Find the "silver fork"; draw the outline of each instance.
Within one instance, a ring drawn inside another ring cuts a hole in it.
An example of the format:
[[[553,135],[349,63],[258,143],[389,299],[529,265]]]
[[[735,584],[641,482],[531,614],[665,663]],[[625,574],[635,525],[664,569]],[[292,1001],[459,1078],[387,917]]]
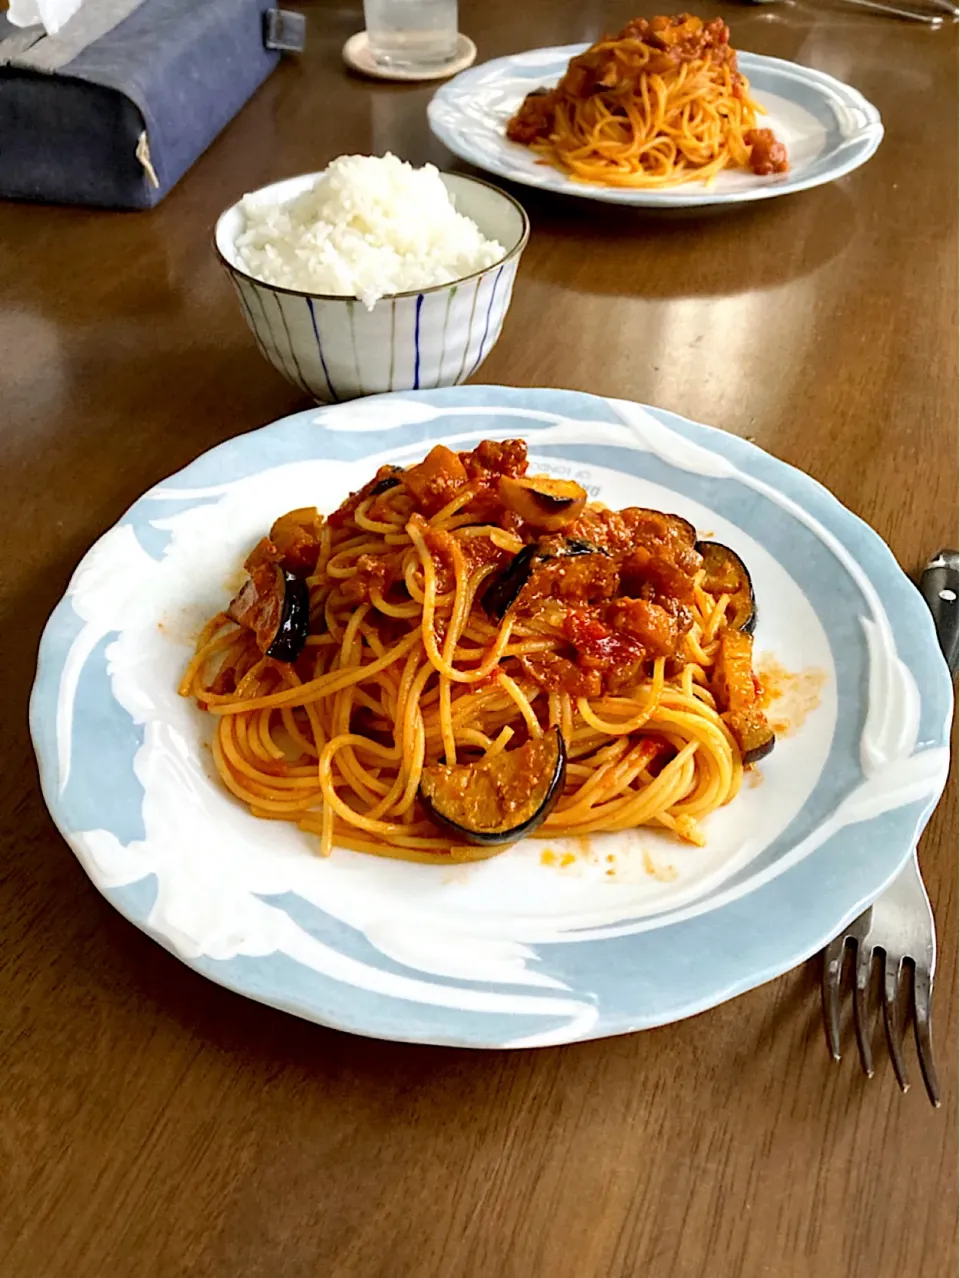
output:
[[[931,1027],[931,1002],[936,960],[935,921],[921,876],[915,846],[910,860],[878,900],[850,924],[823,952],[822,1002],[829,1049],[834,1059],[840,1061],[840,1010],[843,961],[848,943],[855,949],[854,1014],[857,1043],[864,1072],[871,1078],[874,1073],[868,1014],[868,998],[875,957],[883,960],[883,1015],[889,1051],[897,1081],[904,1093],[909,1087],[903,1054],[904,1002],[911,1001],[919,1065],[932,1105],[940,1105],[939,1084],[934,1063]],[[958,552],[942,550],[926,567],[919,586],[932,612],[940,647],[953,676],[957,671],[958,629]]]
[[[854,1016],[857,1041],[863,1068],[869,1078],[874,1073],[868,1014],[868,996],[875,955],[883,957],[883,1013],[890,1056],[899,1085],[905,1093],[909,1086],[903,1054],[903,1022],[900,1015],[903,983],[912,971],[913,1020],[919,1061],[928,1094],[935,1107],[940,1105],[939,1085],[934,1063],[930,1019],[930,1001],[935,972],[936,950],[934,920],[914,849],[911,859],[879,899],[850,925],[844,934],[830,943],[824,952],[823,1001],[830,1052],[836,1061],[840,1061],[840,998],[843,961],[847,944],[852,942],[856,951],[854,994]]]

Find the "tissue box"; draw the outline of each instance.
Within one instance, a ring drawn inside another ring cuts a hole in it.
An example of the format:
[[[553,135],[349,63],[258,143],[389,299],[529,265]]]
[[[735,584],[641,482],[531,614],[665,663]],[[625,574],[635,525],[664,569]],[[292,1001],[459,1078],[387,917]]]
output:
[[[160,201],[274,69],[281,54],[265,45],[265,22],[270,0],[88,0],[55,36],[47,36],[41,27],[15,28],[0,14],[0,196],[39,201],[144,209]]]

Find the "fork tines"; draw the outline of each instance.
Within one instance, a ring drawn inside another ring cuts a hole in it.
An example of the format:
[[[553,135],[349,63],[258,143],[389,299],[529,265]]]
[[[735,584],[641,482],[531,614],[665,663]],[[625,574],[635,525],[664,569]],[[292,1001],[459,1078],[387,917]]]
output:
[[[903,1052],[903,1034],[911,1009],[920,1066],[930,1100],[937,1107],[940,1103],[939,1084],[934,1064],[930,1019],[931,978],[929,971],[910,958],[887,953],[882,946],[870,943],[869,934],[872,924],[872,910],[867,910],[849,926],[845,934],[833,940],[825,949],[822,984],[822,998],[828,1045],[834,1060],[841,1060],[841,997],[844,961],[849,942],[855,953],[853,1001],[855,1031],[862,1067],[869,1078],[874,1072],[869,1013],[869,998],[875,958],[883,961],[882,1005],[887,1042],[895,1074],[902,1091],[907,1092],[909,1085]]]

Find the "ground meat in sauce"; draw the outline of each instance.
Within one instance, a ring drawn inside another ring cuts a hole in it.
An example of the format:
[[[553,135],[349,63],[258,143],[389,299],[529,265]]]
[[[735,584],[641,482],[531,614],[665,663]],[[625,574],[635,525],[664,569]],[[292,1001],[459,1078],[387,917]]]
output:
[[[372,517],[398,516],[417,525],[435,564],[438,593],[447,594],[455,585],[454,562],[459,553],[468,574],[488,565],[493,575],[508,567],[514,558],[478,529],[477,535],[434,527],[427,522],[469,484],[474,495],[459,513],[510,532],[527,546],[536,545],[527,580],[510,608],[520,630],[560,640],[559,651],[530,653],[508,660],[508,669],[547,691],[592,697],[626,688],[649,676],[654,658],[666,657],[670,674],[683,668],[681,644],[693,621],[694,579],[702,564],[692,528],[676,516],[636,506],[617,511],[591,506],[565,532],[544,536],[503,505],[499,497],[499,479],[525,475],[528,458],[523,440],[484,441],[471,451],[456,453],[440,444],[420,463],[407,469],[384,465],[367,485],[350,496],[328,521],[337,528],[347,523],[359,504],[373,497]],[[279,620],[272,586],[282,564],[290,571],[309,572],[318,551],[322,519],[306,508],[280,517],[246,560],[252,578],[231,609],[264,636]],[[375,592],[400,603],[408,597],[403,579],[403,547],[384,554],[360,554],[354,575],[339,584],[341,596],[354,603],[370,603]],[[443,640],[444,619],[436,618],[437,638]]]
[[[695,16],[684,14],[668,17],[634,18],[614,37],[605,37],[596,45],[571,59],[556,89],[539,88],[528,94],[514,116],[507,122],[506,133],[510,140],[527,145],[549,139],[555,128],[555,115],[559,103],[570,98],[584,100],[598,93],[606,94],[605,103],[614,115],[623,112],[616,99],[638,94],[640,77],[649,74],[664,75],[686,62],[700,60],[728,70],[734,97],[743,98],[744,80],[737,67],[737,56],[729,41],[729,29],[720,17],[705,23]],[[749,164],[754,173],[761,176],[788,171],[786,146],[777,140],[770,129],[755,129],[744,136],[751,151]],[[649,51],[642,68],[633,72],[611,46],[610,41],[640,41]]]
[[[434,447],[423,461],[406,469],[392,465],[381,466],[372,480],[347,498],[326,521],[334,528],[342,527],[362,503],[371,497],[376,498],[368,513],[373,518],[381,517],[388,505],[380,499],[401,484],[417,512],[428,518],[438,513],[469,483],[476,494],[463,510],[477,517],[478,522],[494,522],[508,531],[516,531],[518,526],[514,512],[505,511],[496,494],[501,476],[518,477],[527,473],[527,452],[524,440],[508,440],[501,441],[482,441],[474,450],[456,453],[442,444]],[[298,511],[283,517],[284,522],[306,513]]]
[[[455,588],[455,553],[458,548],[468,576],[479,567],[488,564],[496,568],[502,567],[510,558],[509,552],[504,551],[493,543],[488,536],[454,538],[449,532],[431,527],[421,520],[420,529],[434,562],[437,576],[437,591],[442,594]]]
[[[628,553],[621,563],[620,569],[622,592],[628,596],[645,597],[647,591],[652,598],[660,595],[672,598],[691,606],[694,602],[693,576],[669,560],[660,556],[641,546]]]
[[[524,655],[519,658],[520,667],[538,686],[549,692],[565,692],[574,697],[598,697],[603,689],[603,679],[599,670],[578,665],[575,650],[572,656],[565,656],[559,653],[551,652]]]
[[[374,477],[360,489],[354,492],[333,512],[327,518],[327,523],[334,528],[342,527],[353,514],[359,505],[369,497],[381,490],[383,485],[398,483],[403,470],[395,465],[383,465],[377,471]]]
[[[552,130],[555,105],[557,98],[556,92],[543,89],[538,89],[527,95],[518,111],[509,121],[506,128],[508,140],[527,145],[539,139],[548,137]]]
[[[459,456],[470,481],[482,487],[491,487],[495,490],[500,476],[517,477],[525,475],[527,468],[527,447],[523,440],[490,441],[482,441],[472,452],[461,452]]]
[[[572,58],[556,89],[539,88],[527,95],[520,108],[507,124],[507,138],[525,144],[548,138],[553,130],[556,104],[565,97],[584,100],[596,93],[631,94],[637,92],[637,82],[641,74],[662,74],[692,60],[704,60],[730,68],[735,94],[740,88],[741,78],[736,67],[736,54],[729,43],[729,31],[721,18],[705,23],[692,15],[683,14],[671,17],[638,18],[630,21],[616,37],[605,37],[600,42],[636,40],[646,45],[651,52],[641,71],[625,75],[624,65],[611,48],[594,47]]]
[[[236,691],[237,683],[236,672],[234,666],[228,666],[216,672],[217,673],[209,684],[209,691],[216,695],[229,695]]]
[[[612,554],[624,554],[633,551],[639,546],[677,566],[686,574],[692,574],[700,568],[700,558],[689,539],[685,539],[671,522],[669,516],[642,508],[630,507],[617,511],[589,506],[566,533],[568,537],[585,540]]]
[[[787,172],[789,168],[786,146],[777,139],[770,128],[761,128],[749,131],[744,136],[744,140],[750,149],[750,166],[754,173],[761,176]]]
[[[342,582],[340,589],[344,598],[354,603],[371,602],[372,592],[376,591],[382,596],[386,596],[392,584],[402,579],[402,554],[398,554],[376,555],[364,554],[359,556],[356,562],[356,574]]]
[[[694,576],[703,562],[695,547],[695,531],[675,517],[643,508],[628,508],[621,512],[595,508],[586,511],[570,531],[582,540],[602,548],[602,552],[570,555],[567,534],[539,538],[539,556],[513,606],[513,616],[530,631],[563,636],[570,646],[564,652],[526,657],[521,663],[525,672],[547,691],[566,691],[575,696],[591,696],[622,689],[644,678],[654,658],[663,657],[682,666],[680,647],[693,622]]]
[[[520,440],[482,441],[473,452],[460,452],[459,457],[464,466],[475,495],[463,508],[463,513],[470,515],[479,522],[496,522],[505,512],[498,494],[500,477],[516,478],[525,475],[527,470],[527,451],[525,442]]]
[[[613,633],[626,636],[639,642],[647,654],[656,657],[671,657],[676,653],[681,635],[676,617],[656,602],[632,598],[622,598],[614,601],[603,610],[602,621]]]
[[[515,607],[518,616],[534,612],[539,601],[547,599],[581,603],[613,598],[619,587],[619,576],[616,560],[600,553],[551,559],[541,563],[534,569],[527,584],[520,593]]]
[[[597,670],[609,674],[627,667],[632,673],[640,666],[646,655],[643,645],[636,637],[614,630],[603,616],[600,609],[587,609],[571,610],[565,621],[564,630],[576,650],[578,663],[584,668]]]

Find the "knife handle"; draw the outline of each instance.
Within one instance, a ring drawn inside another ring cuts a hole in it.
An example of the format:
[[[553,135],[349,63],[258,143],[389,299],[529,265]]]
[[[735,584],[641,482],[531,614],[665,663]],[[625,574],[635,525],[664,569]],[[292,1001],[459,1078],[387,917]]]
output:
[[[960,643],[960,629],[958,625],[958,595],[960,591],[960,573],[957,568],[960,558],[956,550],[941,550],[928,564],[921,577],[920,589],[932,615],[940,647],[951,674],[956,676],[958,667],[958,647]]]

